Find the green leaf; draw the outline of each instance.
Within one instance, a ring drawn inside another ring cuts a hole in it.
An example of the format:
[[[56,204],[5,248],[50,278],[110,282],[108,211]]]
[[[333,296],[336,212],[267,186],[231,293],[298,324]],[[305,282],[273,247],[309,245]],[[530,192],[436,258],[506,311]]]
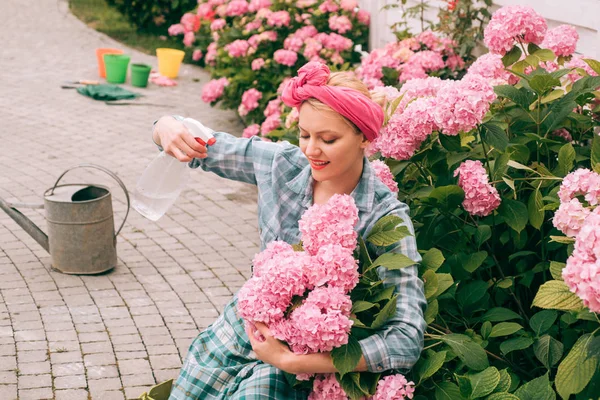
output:
[[[401,253],[393,253],[385,253],[378,257],[365,272],[365,273],[372,269],[382,266],[389,270],[396,270],[410,266],[414,265],[416,261],[414,261],[405,255]]]
[[[456,296],[456,299],[461,308],[465,309],[464,308],[474,304],[481,300],[487,292],[488,286],[487,282],[482,281],[478,280],[478,281],[469,282],[469,283],[463,286],[459,286],[459,290]]]
[[[534,340],[530,338],[526,337],[515,337],[517,338],[512,338],[505,341],[500,344],[500,349],[503,354],[506,355],[513,351],[522,350],[526,349],[531,346],[534,342]]]
[[[372,329],[378,329],[385,325],[386,322],[395,314],[396,310],[397,295],[394,295],[386,304],[382,309],[377,315],[374,322],[370,325]]]
[[[487,397],[486,400],[520,400],[519,397],[518,397],[513,394],[505,392],[497,392],[499,393],[494,393]]]
[[[507,289],[513,285],[513,281],[512,277],[508,277],[508,278],[501,279],[501,280],[497,282],[497,286],[503,289]]]
[[[439,304],[437,299],[433,299],[428,303],[427,308],[424,314],[424,318],[427,324],[431,324],[434,321],[438,314],[439,310]]]
[[[575,238],[564,236],[556,236],[550,235],[551,242],[555,242],[565,244],[574,244],[575,242]]]
[[[474,236],[475,242],[478,248],[484,243],[491,238],[491,229],[489,225],[479,225],[476,232]]]
[[[378,232],[374,234],[370,234],[366,240],[376,246],[388,246],[394,244],[400,240],[408,236],[412,236],[407,229],[403,230],[398,229],[393,231],[386,231]]]
[[[508,164],[510,160],[511,154],[510,152],[504,152],[498,157],[494,161],[493,176],[493,180],[497,180],[503,178],[507,170]]]
[[[471,383],[471,396],[469,397],[476,398],[483,397],[493,392],[500,380],[500,374],[498,370],[494,367],[489,367],[483,371],[472,375],[469,375],[469,379]]]
[[[431,248],[423,255],[421,265],[426,269],[430,269],[436,271],[442,265],[445,260],[443,254],[440,250],[435,248]]]
[[[524,328],[520,324],[512,322],[501,322],[493,327],[491,332],[490,337],[497,337],[510,335]]]
[[[551,386],[549,381],[548,374],[542,376],[534,379],[529,382],[518,388],[515,394],[520,400],[555,400],[556,396],[554,391]]]
[[[440,136],[439,134],[439,139],[442,146],[449,152],[457,152],[461,151],[462,146],[461,145],[461,138],[458,136],[453,136],[441,134]]]
[[[598,357],[587,358],[587,348],[592,338],[592,334],[585,334],[579,338],[569,353],[559,365],[555,380],[555,384],[557,391],[562,398],[566,399],[572,394],[576,394],[582,391],[587,385],[593,376],[598,365]]]
[[[430,355],[426,358],[423,356],[415,366],[415,370],[419,379],[419,383],[428,378],[432,376],[441,368],[445,361],[447,351],[441,351]]]
[[[552,368],[561,358],[563,354],[563,344],[549,335],[544,335],[536,341],[533,348],[536,356],[539,361],[548,369]]]
[[[499,371],[500,375],[500,380],[497,387],[495,388],[494,392],[508,392],[509,389],[511,385],[511,379],[510,375],[507,371],[507,369],[504,369]]]
[[[435,400],[464,400],[464,398],[461,394],[458,386],[453,383],[449,382],[443,382],[436,384],[435,395]]]
[[[508,162],[508,166],[509,166],[516,169],[527,170],[532,172],[536,172],[533,169],[522,164],[513,160],[511,160]]]
[[[563,280],[562,275],[562,270],[566,265],[567,264],[554,261],[550,261],[550,270],[552,277],[556,280]]]
[[[599,76],[600,74],[600,62],[597,61],[592,59],[583,59],[583,61],[587,63]]]
[[[542,209],[544,205],[543,203],[542,196],[538,188],[531,193],[528,202],[528,207],[529,221],[531,225],[535,228],[539,230],[542,225],[544,221],[544,212]]]
[[[496,307],[489,310],[483,315],[482,320],[484,321],[499,322],[514,319],[521,319],[520,315],[509,309],[501,307]]]
[[[480,345],[476,343],[468,336],[460,334],[448,334],[441,337],[440,339],[450,347],[453,351],[470,369],[478,371],[483,370],[489,366],[489,362],[486,354],[484,350]]]
[[[531,91],[525,88],[518,89],[511,85],[502,85],[498,86],[494,86],[494,90],[497,95],[501,97],[507,98],[512,101],[523,109],[528,110],[531,104],[535,99],[535,94]]]
[[[600,336],[596,337],[593,337],[589,343],[588,346],[587,352],[588,358],[591,357],[600,357]]]
[[[560,89],[555,89],[557,90],[554,90],[548,94],[541,98],[541,103],[544,104],[548,103],[557,99],[563,96],[565,93],[564,91]]]
[[[352,308],[351,312],[355,314],[358,313],[368,310],[374,307],[376,307],[376,304],[371,302],[359,300],[352,302]]]
[[[555,87],[561,85],[559,80],[555,78],[548,74],[544,74],[540,75],[535,75],[529,82],[530,87],[540,95],[544,94]]]
[[[454,284],[454,281],[452,275],[448,273],[436,273],[438,283],[438,287],[437,291],[433,297],[437,297],[444,293],[444,292]]]
[[[562,124],[572,111],[577,105],[577,104],[574,100],[573,96],[566,95],[559,100],[552,103],[552,104],[548,109],[548,111],[541,125],[541,130],[542,128],[544,135],[552,131]],[[568,94],[572,94],[572,92]]]
[[[379,219],[374,225],[370,232],[371,235],[378,232],[387,231],[393,231],[396,227],[404,222],[402,218],[398,216],[394,215],[388,215]]]
[[[555,61],[556,60],[556,56],[554,52],[552,50],[548,49],[539,49],[532,53],[543,62],[551,61]]]
[[[594,134],[593,141],[592,140],[591,158],[591,162],[592,168],[595,172],[600,173],[600,136],[596,134]]]
[[[502,61],[504,66],[507,67],[513,64],[519,60],[522,54],[522,52],[520,48],[516,45],[513,48],[502,57]]]
[[[517,232],[521,232],[525,227],[529,219],[527,207],[522,202],[514,200],[507,199],[503,199],[503,200],[498,210],[499,214],[503,217],[505,221],[511,228]]]
[[[549,330],[552,327],[558,316],[557,312],[553,310],[544,310],[539,312],[532,316],[529,322],[530,327],[534,332],[537,337]]]
[[[541,286],[533,301],[532,306],[548,309],[554,309],[567,311],[570,310],[579,310],[583,309],[583,304],[580,298],[570,291],[567,285],[562,281],[553,280],[545,283]]]
[[[383,300],[390,300],[392,297],[395,291],[395,286],[391,285],[381,290],[378,290],[370,299],[371,302],[376,303],[374,302],[379,302]]]
[[[558,170],[561,176],[566,176],[573,168],[576,156],[575,151],[571,143],[566,143],[568,144],[563,145],[559,151],[558,156]]]
[[[424,290],[426,299],[430,299],[432,297],[437,293],[438,287],[438,282],[436,274],[433,270],[427,270],[423,275],[422,279],[424,283]]]
[[[371,394],[361,388],[360,383],[360,374],[356,372],[346,374],[342,377],[336,374],[336,378],[340,384],[345,393],[353,400],[357,400],[361,399],[365,396]]]
[[[488,123],[481,124],[485,128],[483,138],[485,142],[497,149],[501,151],[505,151],[508,145],[509,141],[508,137],[506,133],[503,129],[496,125]]]
[[[461,204],[464,199],[464,192],[459,186],[455,185],[449,185],[447,186],[438,187],[431,191],[428,197],[435,199],[440,207],[445,210],[453,211]]]
[[[342,377],[345,374],[354,370],[358,364],[362,356],[362,352],[361,347],[357,339],[353,335],[349,335],[347,344],[337,348],[334,348],[330,353],[335,367],[339,372]]]
[[[461,261],[463,261],[463,268],[467,271],[472,273],[480,267],[487,257],[488,255],[487,251],[480,251],[475,253],[469,254],[463,257],[461,257]]]
[[[492,329],[492,325],[490,321],[486,321],[482,324],[481,331],[481,335],[485,341],[486,340],[487,340],[490,334]]]

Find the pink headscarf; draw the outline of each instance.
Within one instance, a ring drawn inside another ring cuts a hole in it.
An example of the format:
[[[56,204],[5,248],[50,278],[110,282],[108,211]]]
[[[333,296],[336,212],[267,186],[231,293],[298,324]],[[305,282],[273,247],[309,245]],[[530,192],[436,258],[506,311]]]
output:
[[[354,123],[370,142],[376,139],[384,121],[384,115],[382,107],[363,94],[352,88],[326,85],[330,75],[330,70],[326,65],[319,62],[311,61],[298,70],[298,76],[291,79],[284,88],[282,95],[282,100],[287,106],[299,108],[304,101],[314,97]]]

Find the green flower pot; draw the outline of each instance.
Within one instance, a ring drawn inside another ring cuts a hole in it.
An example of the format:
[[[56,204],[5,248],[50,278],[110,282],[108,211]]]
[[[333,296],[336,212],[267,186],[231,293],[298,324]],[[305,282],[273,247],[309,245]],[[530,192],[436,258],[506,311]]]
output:
[[[109,54],[105,54],[104,57],[106,72],[106,78],[107,82],[115,84],[121,84],[125,82],[127,73],[128,66],[130,59],[129,55]]]
[[[149,75],[151,71],[151,66],[146,64],[131,64],[131,85],[137,87],[147,87]]]

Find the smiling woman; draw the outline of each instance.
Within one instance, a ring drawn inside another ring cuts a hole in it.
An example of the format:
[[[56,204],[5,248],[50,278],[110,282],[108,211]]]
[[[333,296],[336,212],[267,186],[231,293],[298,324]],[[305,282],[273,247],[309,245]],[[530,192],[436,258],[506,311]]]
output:
[[[259,193],[259,225],[262,249],[277,239],[295,245],[301,238],[298,222],[305,211],[314,204],[324,204],[336,194],[351,194],[358,210],[358,222],[354,228],[361,237],[366,238],[376,221],[385,216],[398,216],[404,221],[409,231],[413,231],[407,207],[377,177],[364,153],[371,140],[376,138],[384,120],[383,107],[373,100],[366,87],[350,74],[332,74],[324,64],[312,62],[301,68],[284,89],[282,98],[285,103],[299,109],[300,148],[285,142],[274,143],[263,141],[259,138],[236,138],[224,132],[215,132],[216,143],[208,149],[195,141],[182,124],[179,117],[163,117],[156,124],[152,138],[170,155],[224,177],[257,185]],[[291,388],[283,372],[298,374],[331,373],[336,372],[330,353],[295,354],[271,335],[267,326],[256,325],[266,339],[262,343],[249,338],[238,310],[238,299],[236,294],[216,322],[194,340],[171,394],[171,399],[306,399],[306,390]],[[359,341],[362,355],[355,371],[381,372],[394,369],[408,370],[416,363],[423,345],[425,299],[416,264],[405,268],[378,272],[385,285],[393,287],[398,294],[396,312],[389,321],[372,335]],[[421,259],[413,236],[406,236],[386,250],[403,254],[416,262]]]

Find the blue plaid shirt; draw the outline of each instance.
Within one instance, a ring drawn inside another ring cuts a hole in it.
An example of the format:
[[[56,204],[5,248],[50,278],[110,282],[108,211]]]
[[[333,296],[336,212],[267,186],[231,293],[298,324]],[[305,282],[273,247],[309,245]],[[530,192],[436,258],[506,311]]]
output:
[[[224,132],[215,132],[216,144],[208,148],[208,157],[202,160],[194,159],[189,165],[194,168],[200,167],[225,178],[258,185],[258,219],[262,249],[271,241],[282,240],[294,245],[300,241],[298,222],[305,211],[313,204],[313,181],[308,161],[299,148],[286,142],[273,143],[263,141],[259,138],[237,138]],[[394,285],[398,294],[396,314],[375,334],[359,342],[370,372],[377,372],[388,370],[408,370],[416,363],[423,347],[423,337],[426,325],[423,315],[426,305],[422,281],[418,278],[418,269],[416,265],[402,269],[390,271],[380,266],[377,271],[386,286]],[[356,230],[364,239],[374,225],[382,216],[396,215],[402,218],[409,231],[415,233],[410,219],[408,206],[400,201],[377,177],[365,156],[362,176],[352,195],[359,211],[359,222]],[[404,254],[416,262],[421,262],[414,236],[408,236],[385,250]],[[377,248],[373,247],[369,249],[378,256]]]

